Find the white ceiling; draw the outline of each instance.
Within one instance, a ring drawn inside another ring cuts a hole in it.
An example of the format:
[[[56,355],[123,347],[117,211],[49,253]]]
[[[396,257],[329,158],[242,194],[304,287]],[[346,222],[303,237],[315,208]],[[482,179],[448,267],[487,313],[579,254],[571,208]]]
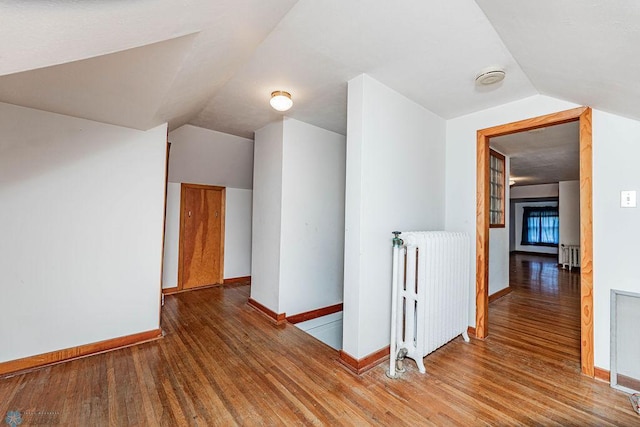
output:
[[[96,100],[91,116],[93,120],[142,129],[168,121],[172,129],[188,122],[195,117],[208,101],[250,58],[258,46],[295,4],[295,0],[137,0],[133,1],[117,0],[38,0],[25,2],[12,1],[0,3],[0,76],[19,73],[11,79],[20,82],[21,89],[17,94],[11,91],[11,83],[3,83],[6,77],[0,78],[0,101],[86,118],[85,102],[77,102],[87,93],[114,93],[111,99],[118,99],[117,93],[130,90],[130,95],[115,103]],[[107,61],[113,77],[105,79],[104,73],[90,71],[83,74],[78,85],[68,84],[73,78],[63,74],[94,67],[81,64],[109,54],[116,54]],[[60,83],[70,103],[55,90],[38,93],[36,88]],[[131,98],[145,111],[130,115]],[[179,38],[190,39],[190,43],[170,41]],[[53,66],[68,63],[72,68],[58,68]],[[134,63],[128,62],[127,57],[134,57]]]
[[[640,7],[639,3],[573,0],[528,2],[407,0],[399,3],[380,0],[132,0],[42,0],[25,2],[12,1],[0,3],[0,101],[146,130],[167,120],[172,130],[186,123],[250,138],[254,131],[281,116],[268,105],[269,92],[280,89],[292,92],[294,105],[288,116],[341,133],[346,133],[346,81],[364,72],[442,117],[451,118],[540,93],[640,119],[640,85],[640,62],[633,53],[640,42]],[[505,67],[508,77],[498,86],[480,89],[474,85],[474,76],[480,69],[493,64]]]
[[[535,94],[535,90],[508,51],[477,5],[471,0],[452,2],[428,1],[397,2],[379,1],[346,1],[336,0],[310,1],[300,0],[258,48],[250,60],[209,102],[192,123],[196,125],[249,136],[252,129],[258,129],[277,117],[277,113],[269,110],[268,99],[271,91],[281,89],[289,91],[294,96],[294,108],[287,114],[292,117],[342,134],[346,133],[346,109],[347,81],[364,72],[445,118],[453,117]],[[475,72],[491,64],[501,64],[509,71],[509,77],[501,86],[487,92],[477,91],[474,82]]]
[[[185,55],[192,43],[194,36],[184,36],[177,38],[141,47],[87,59],[10,75],[0,78],[0,97],[2,101],[28,107],[109,123],[146,130],[158,124],[155,120],[156,110],[149,107],[163,103],[165,93],[170,89],[171,83],[181,66]]]
[[[637,54],[640,44],[640,2],[627,0],[619,1],[591,0],[539,0],[527,2],[513,1],[477,0],[487,17],[536,88],[541,93],[640,120],[640,78],[640,58]]]
[[[510,178],[516,181],[515,186],[554,183],[579,179],[579,123],[574,121],[569,123],[541,128],[535,130],[490,138],[490,146],[503,154],[510,156]]]

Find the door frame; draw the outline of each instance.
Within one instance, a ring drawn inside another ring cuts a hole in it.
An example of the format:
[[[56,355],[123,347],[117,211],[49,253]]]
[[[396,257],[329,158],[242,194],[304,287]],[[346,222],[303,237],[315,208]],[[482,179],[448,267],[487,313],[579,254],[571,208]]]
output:
[[[168,139],[168,129],[167,132],[165,162],[164,191],[164,207],[163,216],[162,239],[161,267],[160,272],[160,293],[159,316],[159,324],[161,324],[162,316],[162,308],[164,304],[164,291],[163,287],[164,275],[165,251],[166,231],[167,209],[168,184],[169,170],[169,162],[171,143]]]
[[[580,201],[581,284],[580,304],[581,322],[581,370],[583,374],[594,378],[593,295],[593,263],[592,204],[592,110],[588,107],[579,107],[568,110],[483,129],[477,131],[477,211],[476,234],[476,313],[475,334],[477,338],[484,339],[489,335],[488,323],[489,235],[489,138],[560,124],[579,121]]]
[[[220,268],[218,280],[218,284],[223,284],[224,280],[224,259],[225,237],[226,194],[226,187],[209,185],[186,183],[181,183],[180,202],[179,244],[178,265],[178,270],[177,291],[185,290],[183,286],[183,260],[184,256],[183,247],[184,243],[185,199],[185,189],[189,188],[196,189],[201,189],[217,191],[221,191],[221,206],[220,217],[221,225],[220,248],[220,257],[219,262]],[[187,290],[201,288],[199,287],[185,289]],[[207,287],[205,285],[201,287]]]

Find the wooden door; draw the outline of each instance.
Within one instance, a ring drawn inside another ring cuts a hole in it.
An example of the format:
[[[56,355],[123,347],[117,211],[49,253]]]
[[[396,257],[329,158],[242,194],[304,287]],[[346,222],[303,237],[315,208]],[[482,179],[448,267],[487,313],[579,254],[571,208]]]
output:
[[[222,284],[223,280],[225,192],[225,187],[210,186],[193,184],[181,184],[181,215],[178,284],[178,289],[187,289],[216,284]]]

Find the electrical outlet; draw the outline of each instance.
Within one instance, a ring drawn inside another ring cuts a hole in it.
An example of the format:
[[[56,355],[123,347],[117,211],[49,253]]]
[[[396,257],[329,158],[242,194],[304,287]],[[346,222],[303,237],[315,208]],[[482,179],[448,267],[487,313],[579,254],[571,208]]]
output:
[[[636,206],[636,191],[634,190],[623,190],[625,191],[621,191],[621,200],[620,205],[621,207],[630,208],[635,208]]]

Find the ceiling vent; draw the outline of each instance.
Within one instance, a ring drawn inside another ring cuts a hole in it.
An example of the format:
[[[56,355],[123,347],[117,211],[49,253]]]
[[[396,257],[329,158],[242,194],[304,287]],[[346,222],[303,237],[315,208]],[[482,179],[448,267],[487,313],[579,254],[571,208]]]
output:
[[[490,67],[483,70],[477,74],[475,80],[476,84],[481,85],[489,85],[497,83],[501,81],[505,78],[506,73],[502,68],[498,67]]]

